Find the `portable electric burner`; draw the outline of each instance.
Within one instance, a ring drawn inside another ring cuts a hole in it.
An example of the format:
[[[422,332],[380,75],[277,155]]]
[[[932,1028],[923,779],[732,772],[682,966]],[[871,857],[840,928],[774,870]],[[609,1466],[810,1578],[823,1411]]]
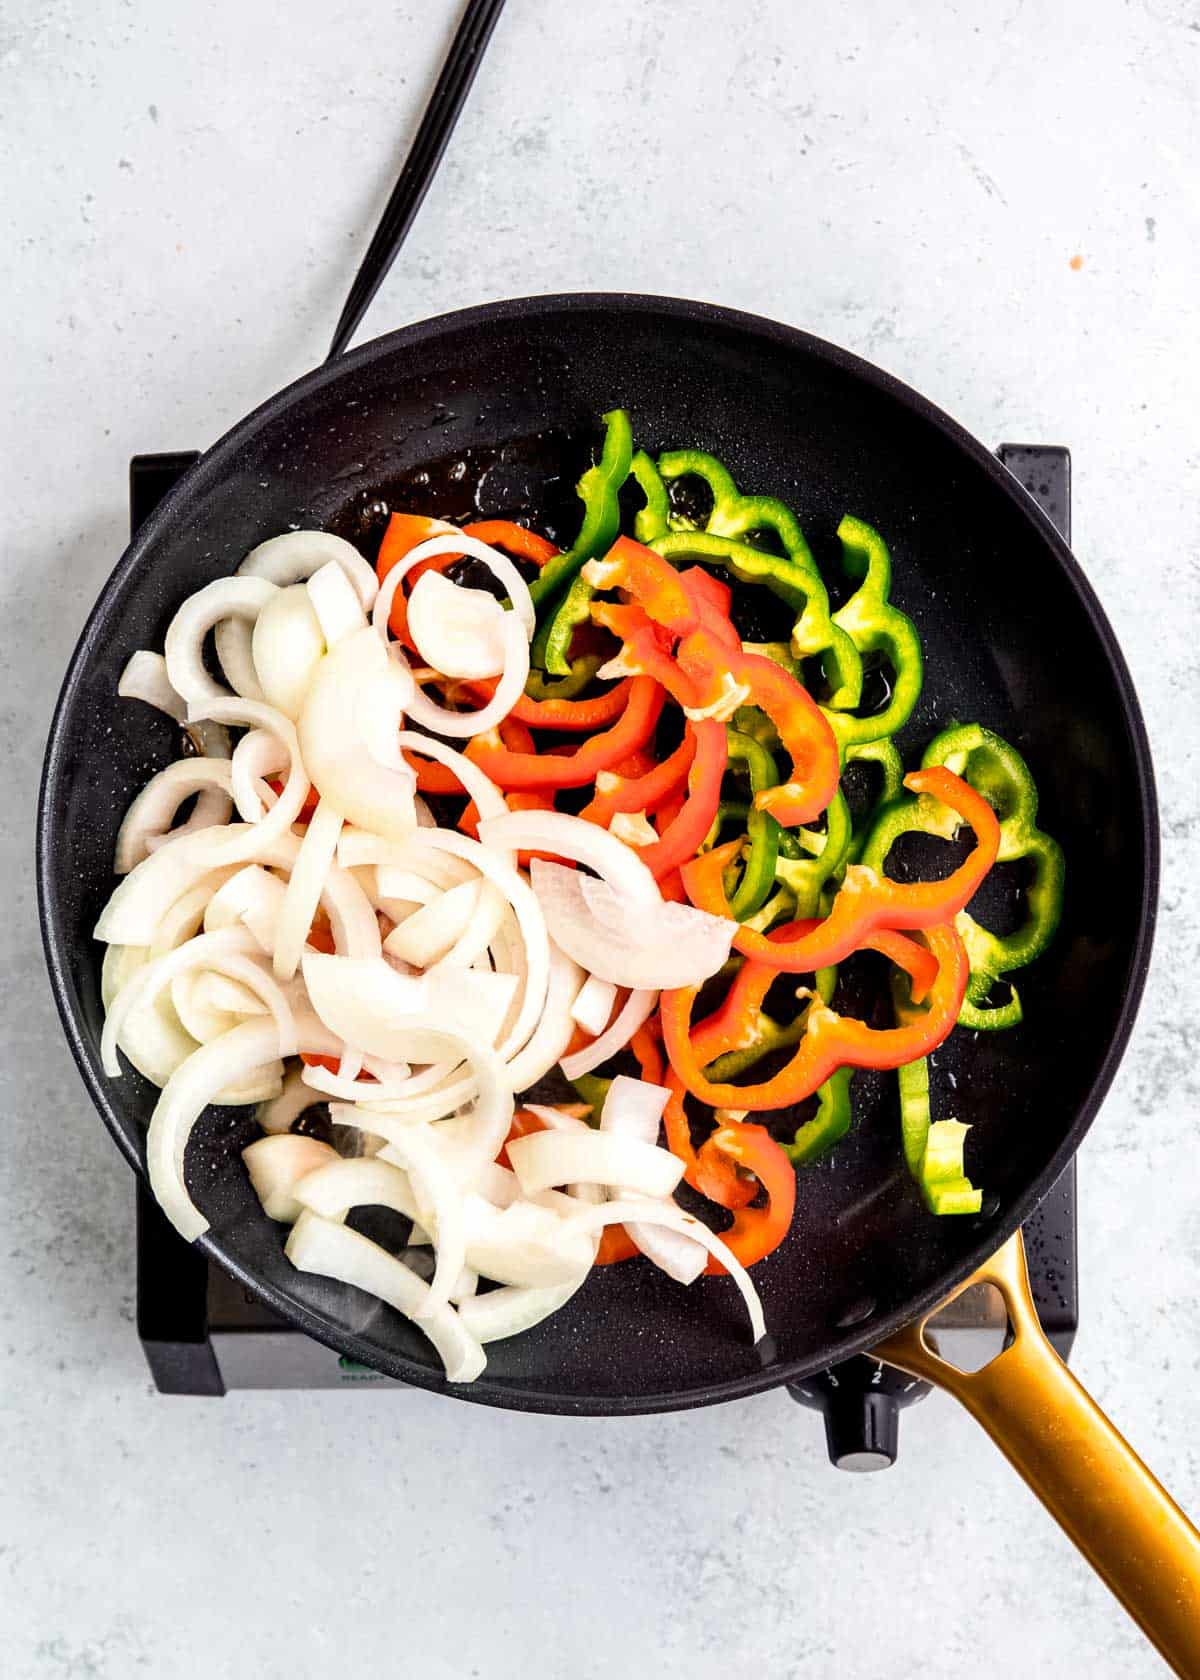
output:
[[[137,1215],[137,1320],[139,1334],[156,1387],[163,1393],[218,1397],[230,1389],[329,1388],[398,1383],[321,1345],[283,1319],[177,1235],[139,1181]],[[824,1413],[829,1458],[839,1468],[861,1471],[889,1467],[897,1453],[899,1411],[930,1393],[928,1384],[862,1355],[789,1387],[798,1402]],[[1023,1228],[1031,1284],[1041,1322],[1061,1356],[1068,1357],[1077,1325],[1076,1172],[1074,1158]],[[934,1320],[938,1351],[965,1369],[979,1369],[1002,1345],[1009,1320],[998,1293],[982,1284],[961,1295]],[[1070,541],[1070,456],[1064,447],[1003,444],[998,456],[1054,523],[1066,541]],[[137,456],[130,464],[131,529],[135,532],[197,456],[183,453]],[[874,1305],[863,1303],[864,1318]]]

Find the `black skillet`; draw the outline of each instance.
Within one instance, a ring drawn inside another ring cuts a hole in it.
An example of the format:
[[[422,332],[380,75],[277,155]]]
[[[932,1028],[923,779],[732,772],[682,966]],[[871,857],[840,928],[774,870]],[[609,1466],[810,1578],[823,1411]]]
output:
[[[1137,700],[1111,628],[1079,567],[1044,515],[990,453],[920,395],[850,354],[782,325],[696,303],[630,296],[570,295],[496,303],[415,325],[366,345],[277,394],[200,458],[141,530],[103,591],[74,654],[49,737],[39,824],[40,905],[51,976],[67,1034],[92,1096],[120,1148],[140,1172],[153,1088],[131,1073],[112,1083],[100,1071],[99,953],[90,931],[109,891],[116,828],[134,792],[178,751],[173,727],[143,706],[116,700],[116,678],[132,650],[156,646],[182,597],[235,567],[252,545],[290,526],[330,526],[371,549],[387,507],[418,507],[447,516],[529,516],[544,529],[570,530],[574,484],[605,408],[627,406],[645,447],[697,446],[721,457],[744,488],[779,495],[796,509],[820,559],[834,562],[836,523],[849,510],[881,529],[893,550],[896,600],[917,624],[927,656],[926,690],[900,742],[912,755],[949,718],[980,720],[1017,744],[1035,772],[1045,827],[1062,841],[1069,865],[1064,921],[1052,948],[1022,980],[1027,1021],[1014,1033],[957,1035],[936,1059],[938,1101],[970,1124],[969,1173],[987,1189],[981,1216],[938,1220],[926,1214],[903,1167],[890,1081],[856,1081],[857,1126],[830,1158],[801,1172],[793,1234],[756,1272],[773,1341],[766,1352],[748,1346],[739,1299],[727,1280],[704,1280],[686,1292],[644,1264],[605,1269],[560,1313],[528,1334],[490,1348],[486,1374],[458,1396],[513,1409],[606,1415],[649,1412],[725,1401],[800,1378],[875,1345],[928,1312],[1012,1235],[1060,1173],[1098,1111],[1130,1032],[1148,961],[1156,901],[1158,845],[1152,769]],[[341,1352],[416,1386],[447,1389],[421,1336],[398,1316],[339,1285],[291,1270],[278,1231],[262,1214],[237,1157],[253,1126],[242,1109],[206,1116],[189,1153],[188,1182],[212,1224],[204,1249],[289,1320]]]

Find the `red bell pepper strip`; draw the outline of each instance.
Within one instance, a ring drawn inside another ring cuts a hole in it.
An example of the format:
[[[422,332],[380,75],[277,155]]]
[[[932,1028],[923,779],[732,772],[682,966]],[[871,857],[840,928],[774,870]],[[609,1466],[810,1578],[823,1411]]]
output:
[[[465,753],[502,788],[513,789],[581,787],[594,780],[599,771],[610,768],[649,740],[659,719],[665,697],[661,686],[648,678],[639,678],[630,686],[628,706],[610,729],[588,738],[574,753],[541,755],[531,750],[513,751],[504,746],[496,731],[473,738]]]
[[[828,917],[795,941],[781,942],[741,926],[734,938],[734,947],[747,956],[763,959],[788,972],[809,972],[838,963],[860,945],[866,932],[882,927],[915,929],[950,920],[968,904],[995,861],[1000,843],[1000,825],[988,801],[950,770],[940,766],[909,773],[904,782],[909,789],[934,796],[968,822],[977,836],[975,848],[951,875],[937,882],[900,883],[859,865],[850,865]],[[693,905],[716,915],[730,915],[721,875],[723,848],[716,848],[682,868],[683,881]]]
[[[728,753],[725,725],[711,720],[702,720],[687,726],[689,735],[695,740],[695,752],[687,777],[687,792],[682,804],[672,818],[661,830],[657,841],[639,849],[639,855],[657,880],[675,870],[696,853],[717,816]]]
[[[299,824],[307,824],[315,810],[320,797],[316,788],[310,785],[302,803],[297,819]],[[278,796],[282,794],[284,783],[280,778],[266,777],[267,784]]]
[[[899,1027],[874,1030],[858,1019],[839,1015],[817,999],[810,1004],[806,1033],[788,1064],[768,1081],[745,1086],[709,1081],[703,1069],[717,1054],[737,1046],[720,1040],[732,1035],[732,1021],[725,1033],[713,1032],[711,1018],[692,1034],[691,1017],[699,987],[680,988],[663,993],[660,1005],[664,1042],[675,1076],[694,1097],[715,1107],[755,1111],[782,1108],[804,1100],[840,1066],[895,1068],[931,1053],[948,1035],[956,1021],[970,970],[963,942],[949,923],[926,928],[923,934],[939,968],[924,1011]]]
[[[696,751],[696,736],[689,730],[680,745],[668,758],[641,773],[632,775],[620,766],[597,774],[595,797],[579,814],[584,818],[606,827],[616,813],[654,812],[685,781]]]
[[[764,1206],[742,1205],[735,1211],[731,1227],[719,1234],[728,1248],[744,1266],[751,1266],[777,1248],[790,1229],[795,1207],[796,1173],[784,1149],[770,1135],[765,1126],[730,1120],[718,1126],[699,1151],[702,1179],[718,1163],[732,1163],[744,1173],[752,1174],[751,1189],[756,1196],[760,1185],[767,1198]],[[714,1256],[710,1256],[705,1270],[709,1274],[723,1275],[727,1268]]]
[[[573,732],[584,732],[601,728],[616,721],[630,701],[631,679],[624,679],[599,696],[576,700],[553,699],[537,701],[524,694],[520,696],[509,715],[532,727]]]
[[[499,548],[516,558],[527,560],[541,567],[559,555],[561,551],[547,539],[517,523],[500,519],[472,522],[463,527],[464,534],[492,547]]]
[[[604,557],[591,560],[582,568],[582,576],[595,589],[621,589],[634,598],[654,622],[678,637],[686,634],[699,624],[695,594],[689,592],[675,568],[656,552],[628,537],[619,537]]]

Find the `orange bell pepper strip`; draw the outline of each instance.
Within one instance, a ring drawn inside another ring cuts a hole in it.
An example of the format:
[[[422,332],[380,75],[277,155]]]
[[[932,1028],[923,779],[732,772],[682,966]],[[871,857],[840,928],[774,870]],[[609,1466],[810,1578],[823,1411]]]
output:
[[[954,773],[940,766],[909,773],[904,785],[915,792],[931,794],[958,814],[973,828],[977,841],[971,853],[949,876],[937,882],[900,883],[860,865],[850,865],[828,916],[797,940],[782,942],[742,926],[732,942],[743,955],[759,958],[790,972],[809,972],[838,963],[861,944],[866,933],[880,928],[917,929],[948,921],[965,908],[996,860],[1000,841],[1000,824],[988,801]],[[721,873],[727,861],[720,846],[683,867],[682,878],[692,904],[713,914],[730,916]]]
[[[677,811],[661,830],[657,841],[639,849],[639,855],[657,880],[671,873],[696,853],[717,816],[728,753],[725,726],[711,719],[688,724],[688,733],[695,740],[695,752],[687,776],[687,793]]]
[[[584,732],[602,728],[618,719],[630,701],[631,679],[624,679],[600,695],[577,700],[553,699],[538,701],[523,693],[518,699],[509,715],[532,727],[571,732]]]
[[[587,739],[574,753],[541,755],[534,751],[513,751],[505,747],[498,731],[475,737],[466,748],[467,755],[503,789],[549,789],[587,786],[601,770],[606,770],[649,741],[658,722],[665,697],[662,687],[645,676],[631,684],[628,706],[612,727]]]
[[[785,1068],[763,1083],[744,1085],[710,1081],[703,1068],[723,1050],[735,1047],[713,1031],[711,1018],[692,1034],[691,1017],[699,987],[681,988],[663,992],[660,1007],[665,1046],[675,1077],[690,1094],[711,1106],[752,1112],[782,1108],[804,1100],[840,1066],[894,1068],[924,1057],[944,1041],[955,1024],[970,970],[963,942],[949,923],[926,928],[923,934],[939,968],[930,991],[926,1008],[898,1027],[874,1030],[856,1018],[840,1015],[816,999],[810,1004],[806,1033]]]
[[[579,814],[584,818],[606,828],[617,813],[654,812],[685,781],[696,751],[696,736],[689,730],[680,745],[667,759],[634,775],[620,767],[597,774],[595,796]]]
[[[749,1181],[753,1195],[765,1191],[766,1203],[762,1206],[741,1205],[735,1210],[732,1225],[720,1234],[725,1244],[744,1266],[752,1266],[777,1248],[789,1231],[794,1213],[796,1192],[796,1171],[783,1148],[762,1125],[727,1119],[704,1143],[699,1153],[702,1177],[718,1163],[735,1165],[742,1173],[753,1175]],[[710,1275],[724,1275],[726,1268],[715,1256],[710,1256],[705,1270]]]
[[[582,569],[582,577],[596,590],[621,589],[631,596],[651,619],[676,637],[686,634],[697,626],[696,596],[688,591],[674,566],[653,550],[630,538],[621,536],[604,556],[588,561]]]

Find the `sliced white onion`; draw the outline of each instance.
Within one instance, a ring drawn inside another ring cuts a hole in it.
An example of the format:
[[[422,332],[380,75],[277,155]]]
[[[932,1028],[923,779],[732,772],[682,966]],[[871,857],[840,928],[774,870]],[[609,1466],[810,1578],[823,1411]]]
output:
[[[118,1047],[137,1071],[161,1089],[173,1073],[196,1049],[198,1043],[185,1030],[174,1009],[168,992],[163,992],[129,1013],[115,1036]],[[147,947],[114,945],[106,950],[102,971],[102,992],[106,1011],[111,1002],[149,960]]]
[[[344,570],[334,561],[329,561],[312,575],[304,586],[317,619],[326,646],[332,649],[349,635],[367,628],[368,622],[360,598]]]
[[[657,908],[632,905],[604,882],[580,875],[579,871],[534,858],[531,865],[531,879],[552,938],[590,973],[636,990],[698,985],[717,971],[727,958],[737,924],[674,902],[659,901]],[[612,919],[594,913],[597,902],[611,905]]]
[[[302,530],[282,534],[263,542],[247,554],[238,569],[240,575],[264,578],[281,587],[304,582],[332,561],[344,572],[365,612],[371,611],[378,589],[377,578],[372,567],[348,541],[331,533],[317,530]]]
[[[170,684],[163,655],[140,649],[130,657],[118,682],[117,692],[120,697],[139,700],[161,711],[183,725],[200,755],[212,758],[230,758],[230,744],[228,732],[223,726],[209,722],[187,725],[187,704]]]
[[[259,1126],[267,1134],[287,1134],[296,1120],[304,1113],[324,1100],[320,1094],[306,1085],[302,1077],[302,1066],[293,1066],[286,1074],[279,1094],[262,1104],[256,1117]]]
[[[434,1062],[468,1057],[463,1045],[490,1053],[492,1038],[512,996],[512,977],[479,971],[442,972],[421,976],[399,975],[382,961],[349,959],[309,951],[303,957],[303,974],[314,1010],[335,1036],[387,1061]]]
[[[250,625],[277,592],[274,585],[261,578],[231,576],[220,578],[189,596],[178,610],[167,629],[164,648],[167,675],[172,687],[192,709],[206,707],[208,703],[224,697],[227,691],[209,675],[204,665],[203,646],[206,635],[222,620],[235,618]]]
[[[124,1020],[182,973],[205,967],[215,967],[250,986],[271,1012],[279,1046],[268,1059],[297,1053],[296,1024],[291,1006],[282,991],[250,953],[257,951],[257,943],[247,929],[227,928],[215,933],[198,936],[138,969],[113,1000],[107,1012],[101,1039],[101,1060],[109,1077],[121,1076],[117,1047]]]
[[[301,1180],[331,1162],[337,1162],[336,1152],[327,1144],[306,1136],[283,1133],[258,1139],[242,1151],[242,1158],[247,1168],[252,1185],[268,1218],[292,1225],[304,1209],[294,1194]]]
[[[592,1232],[611,1224],[639,1225],[654,1224],[676,1231],[702,1245],[723,1264],[743,1296],[750,1320],[753,1340],[756,1345],[766,1334],[761,1302],[750,1276],[725,1243],[698,1220],[672,1204],[635,1197],[624,1198],[600,1206],[583,1208],[573,1217],[580,1229]]]
[[[502,792],[480,767],[458,750],[435,738],[412,731],[402,731],[397,738],[398,747],[435,761],[450,769],[460,782],[468,797],[474,801],[481,819],[507,814],[508,808]]]
[[[187,1032],[201,1044],[209,1042],[227,1032],[244,1018],[246,1012],[241,1011],[236,1014],[217,1008],[198,981],[204,979],[193,970],[176,976],[169,985],[171,1000],[178,1017]],[[249,1013],[266,1013],[265,1008]]]
[[[407,604],[407,621],[412,643],[425,663],[446,676],[457,679],[485,679],[499,675],[504,669],[507,653],[502,627],[505,615],[500,602],[489,592],[456,584],[441,573],[432,570],[423,573],[414,586]]]
[[[320,664],[299,719],[299,737],[305,765],[321,796],[351,824],[389,838],[401,838],[415,828],[415,774],[407,767],[389,768],[372,755],[369,744],[381,733],[398,736],[406,705],[415,686],[398,665],[388,659],[373,631],[367,630],[346,637]]]
[[[670,1095],[669,1089],[624,1075],[618,1075],[612,1080],[605,1098],[600,1119],[600,1132],[635,1139],[647,1146],[657,1146],[662,1115]]]
[[[655,1008],[659,993],[653,987],[632,990],[611,1025],[592,1042],[572,1054],[563,1056],[560,1065],[567,1080],[577,1079],[601,1065],[626,1047]]]
[[[273,1021],[252,1020],[241,1024],[222,1037],[198,1048],[173,1074],[158,1099],[148,1127],[146,1146],[150,1187],[168,1219],[189,1243],[208,1229],[208,1221],[191,1200],[184,1179],[184,1163],[188,1141],[197,1118],[218,1094],[280,1056],[280,1033]],[[317,1022],[305,1018],[301,1034],[301,1049],[316,1053],[329,1053],[333,1042]]]
[[[571,1005],[585,979],[584,971],[555,945],[551,944],[549,984],[543,1013],[535,1031],[521,1050],[509,1061],[507,1072],[513,1089],[518,1093],[529,1089],[548,1073],[563,1055],[573,1035],[574,1025],[571,1015]]]
[[[510,1142],[507,1147],[510,1162],[526,1196],[567,1183],[593,1183],[620,1188],[653,1198],[671,1195],[682,1176],[683,1164],[671,1153],[627,1137],[589,1130],[583,1131],[534,1133]]]
[[[383,942],[384,952],[421,968],[427,968],[442,960],[466,934],[479,910],[482,886],[491,884],[477,879],[443,891],[430,903],[417,910],[394,929]],[[504,902],[501,897],[501,915]]]
[[[470,968],[483,958],[499,932],[509,912],[507,901],[496,886],[490,880],[482,879],[478,882],[478,901],[472,919],[453,946],[439,961],[437,966],[448,970]]]
[[[465,1329],[482,1344],[504,1339],[524,1332],[560,1310],[571,1298],[586,1279],[586,1272],[576,1280],[551,1288],[528,1288],[507,1286],[476,1295],[460,1304],[459,1317]]]
[[[264,700],[294,721],[298,718],[307,692],[327,647],[323,628],[304,585],[293,585],[277,591],[260,612],[254,625],[251,640],[252,657]]]
[[[261,865],[248,865],[235,871],[212,895],[204,912],[203,925],[208,933],[240,922],[248,928],[264,951],[269,954],[274,950],[275,930],[285,895],[285,885]]]
[[[514,909],[523,943],[524,983],[517,1017],[498,1048],[500,1056],[509,1060],[529,1039],[545,1005],[549,975],[549,941],[538,901],[522,875],[497,851],[457,833],[440,829],[416,832],[409,841],[412,857],[441,852],[472,864],[497,887]]]
[[[289,763],[287,748],[278,736],[263,729],[250,729],[238,742],[232,753],[231,776],[232,794],[240,819],[245,822],[258,822],[275,796],[263,786],[264,779],[286,771]]]
[[[335,1160],[310,1176],[302,1187],[298,1187],[297,1198],[303,1206],[324,1218],[338,1219],[353,1208],[364,1206],[377,1206],[387,1208],[413,1220],[418,1216],[417,1203],[407,1172],[379,1159],[360,1159]]]
[[[479,839],[487,847],[553,853],[595,870],[623,902],[623,914],[628,934],[640,933],[639,923],[628,921],[631,915],[641,916],[645,911],[656,911],[663,902],[659,888],[649,869],[635,853],[603,828],[572,815],[551,811],[518,811],[480,822]]]
[[[343,820],[341,814],[321,798],[312,814],[289,879],[276,925],[273,967],[277,980],[290,980],[295,973],[330,873]]]
[[[411,717],[425,728],[453,738],[468,738],[495,729],[509,714],[522,694],[529,675],[529,644],[524,630],[512,613],[504,613],[498,631],[503,647],[503,670],[492,697],[480,708],[472,712],[451,711],[432,700],[414,683],[415,692],[409,698],[407,708]],[[411,674],[397,644],[391,644],[391,662]]]
[[[456,1283],[468,1262],[464,1217],[464,1203],[456,1178],[423,1127],[414,1127],[392,1141],[390,1151],[406,1170],[416,1199],[420,1222],[434,1234],[436,1262],[430,1285],[430,1297],[418,1316],[423,1319],[448,1304]]]
[[[461,1203],[468,1264],[482,1275],[501,1283],[542,1288],[582,1281],[593,1260],[594,1244],[557,1213],[526,1201],[516,1201],[501,1210],[478,1195],[468,1195]]]
[[[572,1018],[590,1038],[598,1038],[609,1022],[617,995],[617,987],[611,982],[591,976],[580,990],[571,1009]]]
[[[195,810],[178,832],[191,832],[227,823],[231,814],[231,768],[228,760],[195,757],[178,760],[154,776],[136,797],[126,813],[118,833],[113,867],[116,874],[124,875],[150,854],[156,840],[170,832],[178,810],[188,798],[198,794]]]
[[[429,1287],[410,1270],[376,1244],[346,1226],[332,1223],[306,1211],[294,1226],[284,1252],[299,1270],[332,1277],[386,1302],[405,1317],[420,1321],[420,1327],[441,1356],[449,1382],[466,1383],[477,1378],[486,1365],[486,1357],[478,1340],[467,1331],[455,1309],[447,1305],[428,1316],[419,1316],[428,1310]]]
[[[190,705],[190,714],[197,718],[207,717],[223,723],[247,724],[276,736],[287,750],[289,765],[283,789],[269,812],[246,833],[230,838],[221,861],[259,861],[273,842],[287,833],[300,815],[310,784],[301,757],[296,728],[290,719],[276,709],[263,703],[239,697],[213,699],[202,706]]]
[[[467,1266],[464,1266],[450,1292],[450,1300],[453,1305],[459,1306],[476,1295],[480,1279],[479,1274]]]
[[[459,531],[435,536],[415,546],[390,569],[376,597],[373,614],[375,630],[386,641],[391,608],[401,581],[416,564],[448,554],[469,556],[483,562],[503,586],[512,604],[512,616],[522,625],[527,641],[532,639],[536,625],[536,615],[528,587],[512,560],[501,552]]]
[[[341,1103],[386,1100],[389,1095],[401,1093],[404,1089],[406,1068],[401,1064],[394,1082],[351,1078],[330,1071],[319,1063],[303,1069],[303,1080],[312,1090]]]

